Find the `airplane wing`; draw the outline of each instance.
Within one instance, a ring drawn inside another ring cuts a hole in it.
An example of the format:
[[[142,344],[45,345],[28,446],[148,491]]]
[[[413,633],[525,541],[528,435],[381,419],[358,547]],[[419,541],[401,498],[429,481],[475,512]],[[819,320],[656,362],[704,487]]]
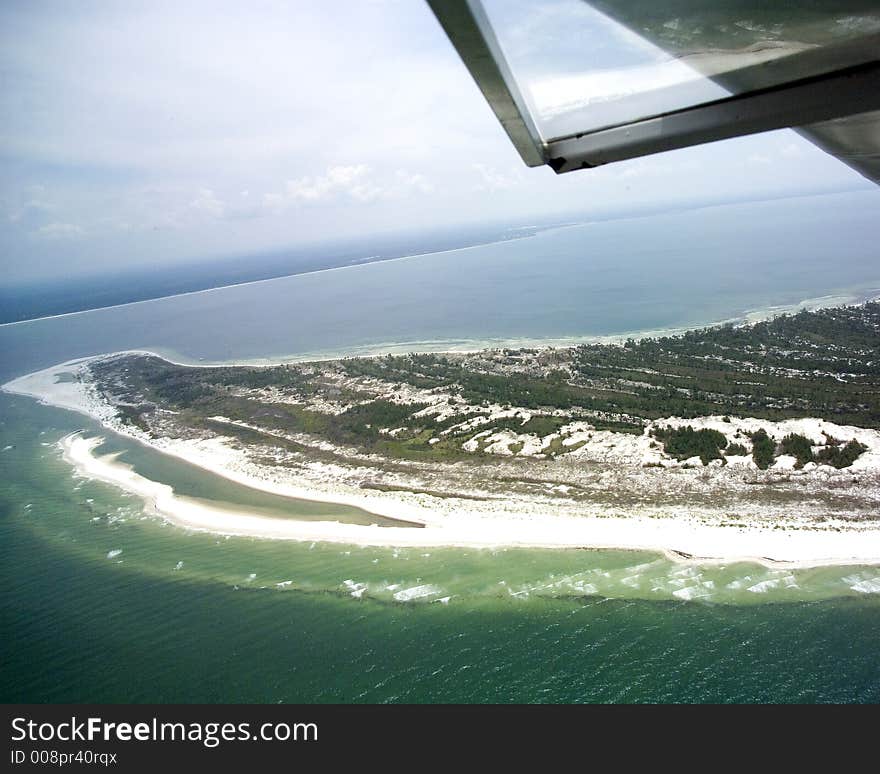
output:
[[[880,0],[799,0],[798,4],[755,0],[557,0],[547,4],[518,0],[427,0],[430,6],[527,166],[548,165],[560,173],[692,145],[789,126],[872,181],[880,183]]]

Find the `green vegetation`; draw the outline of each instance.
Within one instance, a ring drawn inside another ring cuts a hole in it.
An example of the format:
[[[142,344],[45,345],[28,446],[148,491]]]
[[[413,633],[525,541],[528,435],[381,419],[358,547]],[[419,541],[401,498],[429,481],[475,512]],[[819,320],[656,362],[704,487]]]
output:
[[[751,434],[752,446],[752,456],[755,463],[759,469],[766,469],[773,463],[775,456],[775,444],[763,428]]]
[[[817,416],[843,424],[880,429],[880,303],[800,313],[742,327],[728,325],[692,331],[680,336],[629,341],[626,346],[590,345],[577,348],[573,364],[576,383],[587,390],[602,391],[607,405],[632,415],[650,418],[675,415],[687,418],[711,415],[749,416],[777,421],[788,418]]]
[[[148,424],[143,417],[143,413],[147,407],[134,406],[126,405],[118,406],[118,413],[121,420],[125,423],[133,426],[148,434],[151,434],[151,430]]]
[[[428,354],[345,360],[343,366],[348,374],[410,384],[422,388],[446,388],[458,390],[462,398],[475,405],[495,403],[534,409],[548,408],[577,409],[596,414],[602,428],[638,432],[645,420],[673,415],[687,418],[714,415],[752,416],[777,421],[788,418],[818,416],[846,424],[880,429],[880,303],[801,313],[743,327],[728,325],[693,331],[680,336],[627,341],[624,346],[590,345],[537,355],[536,368],[520,368],[528,356],[506,350],[490,362],[485,357],[467,358]]]
[[[780,450],[782,454],[794,456],[797,460],[796,467],[798,469],[802,468],[805,464],[814,460],[812,448],[812,441],[804,436],[797,434],[790,434],[784,437],[780,445]]]
[[[585,421],[597,429],[640,434],[648,421],[670,417],[749,416],[774,420],[812,416],[861,427],[880,428],[880,303],[808,312],[741,327],[728,325],[689,332],[680,336],[627,341],[624,345],[586,345],[571,349],[493,351],[464,355],[418,354],[346,359],[330,363],[253,367],[198,368],[175,365],[151,356],[123,356],[93,363],[92,370],[99,388],[116,404],[123,420],[147,432],[164,419],[206,432],[222,432],[210,418],[222,416],[274,437],[292,436],[304,450],[320,439],[399,459],[448,460],[479,457],[487,443],[478,440],[476,453],[464,453],[462,445],[478,433],[504,430],[546,438],[572,422]],[[777,453],[792,454],[800,468],[810,460],[845,468],[865,450],[861,443],[844,444],[829,438],[822,450],[814,454],[809,439],[792,433],[778,447],[764,431],[753,434],[751,454],[759,468],[770,468]],[[723,433],[688,427],[658,431],[656,437],[667,453],[681,460],[697,456],[704,462],[749,453],[743,444],[727,444]],[[403,388],[430,391],[450,405],[444,419],[417,415],[428,403],[409,403]],[[526,410],[531,416],[524,422],[522,414],[488,420],[491,406]],[[556,439],[548,444],[547,456],[565,455],[578,446]],[[508,448],[516,454],[524,446],[512,442]]]
[[[714,459],[722,459],[721,451],[726,447],[728,442],[723,434],[715,430],[707,429],[695,430],[689,425],[685,427],[671,428],[658,428],[654,433],[654,437],[663,442],[665,451],[680,461],[698,456],[701,460],[704,466]]]
[[[455,360],[446,355],[412,354],[371,359],[345,359],[341,364],[349,376],[367,376],[391,383],[404,383],[424,389],[447,388],[456,390],[463,401],[475,406],[497,405],[541,410],[562,409],[580,409],[598,412],[619,413],[616,400],[607,398],[604,391],[590,390],[563,380],[560,370],[549,370],[546,374],[492,373],[474,370],[470,363]],[[593,424],[600,429],[639,433],[643,424],[639,418],[596,418]],[[522,432],[536,432],[525,428]]]
[[[839,444],[833,445],[828,445],[819,452],[817,456],[817,461],[834,466],[836,468],[842,468],[850,466],[860,455],[866,451],[868,447],[853,439],[841,448]]]
[[[493,421],[491,426],[495,431],[508,430],[520,434],[532,434],[542,437],[555,433],[563,426],[573,421],[573,417],[539,416],[531,416],[525,423],[520,417],[505,418]]]

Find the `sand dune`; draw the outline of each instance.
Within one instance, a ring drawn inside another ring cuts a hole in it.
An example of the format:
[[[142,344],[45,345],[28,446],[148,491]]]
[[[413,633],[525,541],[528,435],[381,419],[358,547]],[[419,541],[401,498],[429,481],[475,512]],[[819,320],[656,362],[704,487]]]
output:
[[[97,456],[93,453],[100,440],[75,433],[60,440],[64,458],[79,474],[117,486],[144,499],[148,511],[184,528],[220,534],[309,541],[326,541],[363,545],[420,546],[588,548],[614,548],[664,551],[677,560],[721,562],[744,558],[770,564],[783,562],[806,566],[829,564],[880,564],[880,531],[875,520],[858,524],[803,525],[781,529],[755,523],[723,526],[685,517],[651,518],[640,514],[625,518],[542,514],[537,508],[517,512],[515,508],[397,492],[334,491],[332,487],[312,488],[278,477],[254,476],[252,467],[242,464],[242,453],[215,439],[192,442],[169,439],[150,440],[138,437],[114,420],[114,410],[102,402],[85,377],[86,361],[73,361],[20,378],[3,386],[4,391],[31,396],[42,402],[87,414],[111,429],[131,435],[159,450],[242,484],[284,496],[353,505],[383,516],[419,522],[426,528],[376,527],[342,523],[278,519],[194,502],[177,496],[170,486],[143,477],[111,455]],[[804,430],[816,429],[820,420],[802,420]]]

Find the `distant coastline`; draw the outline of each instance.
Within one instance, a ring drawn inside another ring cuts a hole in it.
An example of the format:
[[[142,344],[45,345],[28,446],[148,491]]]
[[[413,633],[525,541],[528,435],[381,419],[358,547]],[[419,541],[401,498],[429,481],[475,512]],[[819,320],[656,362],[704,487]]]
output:
[[[239,287],[259,284],[292,277],[329,272],[409,259],[457,252],[484,246],[529,238],[541,232],[577,224],[553,224],[540,226],[511,227],[500,233],[483,239],[463,240],[458,244],[442,249],[427,249],[399,254],[384,255],[379,254],[347,259],[348,253],[341,252],[340,257],[323,261],[328,265],[310,265],[294,271],[288,267],[262,276],[258,273],[256,277],[210,285],[211,280],[183,282],[181,289],[172,291],[149,292],[125,301],[125,290],[113,294],[122,297],[117,302],[91,306],[75,305],[81,307],[19,319],[0,321],[0,328],[47,320],[62,318],[97,311],[120,308],[170,298],[194,295]],[[204,267],[199,276],[214,275]],[[194,271],[201,264],[186,267]],[[9,307],[10,298],[2,306]]]
[[[590,334],[555,337],[524,337],[442,339],[381,342],[360,347],[346,347],[269,357],[237,358],[225,360],[196,360],[163,348],[151,349],[125,349],[125,353],[154,355],[176,365],[196,367],[215,367],[236,366],[269,367],[291,363],[316,362],[354,357],[377,357],[389,354],[426,353],[441,354],[462,354],[496,349],[553,348],[565,348],[586,344],[619,344],[629,339],[638,340],[646,338],[681,335],[696,326],[679,326],[657,329],[634,330],[602,335]],[[877,288],[869,291],[811,297],[793,303],[746,310],[741,314],[731,317],[706,321],[695,327],[706,328],[729,324],[741,325],[754,323],[803,310],[811,311],[849,305],[858,305],[880,299],[880,282]]]
[[[570,214],[551,219],[543,218],[528,225],[499,224],[480,228],[471,225],[418,236],[400,235],[373,237],[355,245],[325,243],[257,254],[253,256],[220,257],[209,263],[204,258],[178,267],[167,266],[160,272],[143,270],[124,275],[96,275],[61,283],[51,281],[22,283],[0,288],[0,328],[169,298],[225,289],[320,272],[454,252],[529,238],[546,232],[584,226],[630,221],[684,212],[696,212],[758,203],[866,193],[856,189],[781,195],[746,201],[738,200],[644,208],[626,213],[604,212]]]

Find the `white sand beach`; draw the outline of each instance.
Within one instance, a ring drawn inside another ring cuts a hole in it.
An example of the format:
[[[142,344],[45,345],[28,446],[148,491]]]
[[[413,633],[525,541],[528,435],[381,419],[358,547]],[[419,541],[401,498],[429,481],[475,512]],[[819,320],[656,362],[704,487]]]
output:
[[[307,541],[326,541],[361,545],[412,546],[596,548],[664,551],[678,561],[725,562],[743,560],[804,566],[863,564],[880,564],[880,522],[874,519],[857,522],[832,520],[819,524],[788,519],[778,524],[743,521],[730,526],[678,514],[666,517],[640,513],[629,516],[548,514],[538,502],[532,507],[494,501],[482,502],[436,497],[423,493],[365,491],[333,484],[332,471],[318,482],[306,482],[287,475],[287,471],[251,464],[242,452],[216,438],[203,440],[148,439],[120,423],[84,377],[88,360],[69,362],[10,381],[2,389],[90,416],[109,428],[237,483],[283,496],[355,506],[378,515],[422,523],[424,528],[366,526],[327,521],[301,521],[269,517],[197,503],[177,496],[170,486],[143,477],[111,455],[95,456],[100,440],[73,433],[60,441],[64,458],[79,474],[117,486],[144,499],[148,511],[183,528],[220,534]],[[840,427],[842,434],[856,434],[873,442],[870,454],[861,464],[862,473],[872,473],[877,461],[876,432]],[[812,423],[827,424],[819,420],[794,420],[806,432]]]

